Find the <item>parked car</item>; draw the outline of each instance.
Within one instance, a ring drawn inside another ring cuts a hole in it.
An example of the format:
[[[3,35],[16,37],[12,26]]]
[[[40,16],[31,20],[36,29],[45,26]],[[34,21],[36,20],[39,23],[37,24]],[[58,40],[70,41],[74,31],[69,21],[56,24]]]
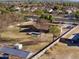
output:
[[[64,24],[63,28],[68,29],[74,28],[73,27],[73,25],[69,24]]]
[[[42,33],[38,32],[29,32],[26,34],[31,35],[40,35]]]

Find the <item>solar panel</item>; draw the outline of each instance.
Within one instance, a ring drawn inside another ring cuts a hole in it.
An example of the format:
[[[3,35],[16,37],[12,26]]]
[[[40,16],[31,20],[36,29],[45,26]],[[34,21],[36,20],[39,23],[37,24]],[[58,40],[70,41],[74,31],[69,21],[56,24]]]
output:
[[[25,58],[29,58],[27,57],[32,55],[32,53],[31,52],[19,50],[18,49],[14,49],[6,47],[2,47],[1,49],[0,47],[0,52],[9,54],[10,55],[19,56],[17,57]]]

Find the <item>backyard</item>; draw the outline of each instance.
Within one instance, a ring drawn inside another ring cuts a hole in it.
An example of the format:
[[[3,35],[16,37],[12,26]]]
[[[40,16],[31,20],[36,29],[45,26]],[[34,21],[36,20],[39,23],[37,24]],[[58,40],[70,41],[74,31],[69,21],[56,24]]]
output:
[[[19,27],[15,26],[11,27],[8,27],[6,31],[2,32],[1,37],[4,39],[1,39],[0,43],[4,44],[5,43],[9,44],[7,45],[12,45],[18,42],[22,44],[23,44],[23,50],[35,52],[39,51],[39,50],[48,44],[52,41],[52,34],[48,33],[47,34],[43,33],[40,34],[42,35],[29,35],[25,33],[27,32],[20,32],[21,29]]]

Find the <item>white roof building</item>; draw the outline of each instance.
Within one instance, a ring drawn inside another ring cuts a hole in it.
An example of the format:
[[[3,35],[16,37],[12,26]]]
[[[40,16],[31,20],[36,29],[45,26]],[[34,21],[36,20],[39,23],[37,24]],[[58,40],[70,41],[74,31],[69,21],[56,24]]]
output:
[[[72,13],[72,10],[66,10],[67,13],[70,14]]]

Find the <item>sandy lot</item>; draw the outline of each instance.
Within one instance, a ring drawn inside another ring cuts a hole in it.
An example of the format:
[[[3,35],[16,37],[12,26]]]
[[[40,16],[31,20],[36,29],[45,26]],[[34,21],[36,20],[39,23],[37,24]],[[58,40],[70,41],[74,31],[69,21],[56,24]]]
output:
[[[49,50],[42,56],[38,59],[79,59],[79,47],[77,46],[67,46],[67,45],[62,43],[58,43],[55,47],[53,47]]]

